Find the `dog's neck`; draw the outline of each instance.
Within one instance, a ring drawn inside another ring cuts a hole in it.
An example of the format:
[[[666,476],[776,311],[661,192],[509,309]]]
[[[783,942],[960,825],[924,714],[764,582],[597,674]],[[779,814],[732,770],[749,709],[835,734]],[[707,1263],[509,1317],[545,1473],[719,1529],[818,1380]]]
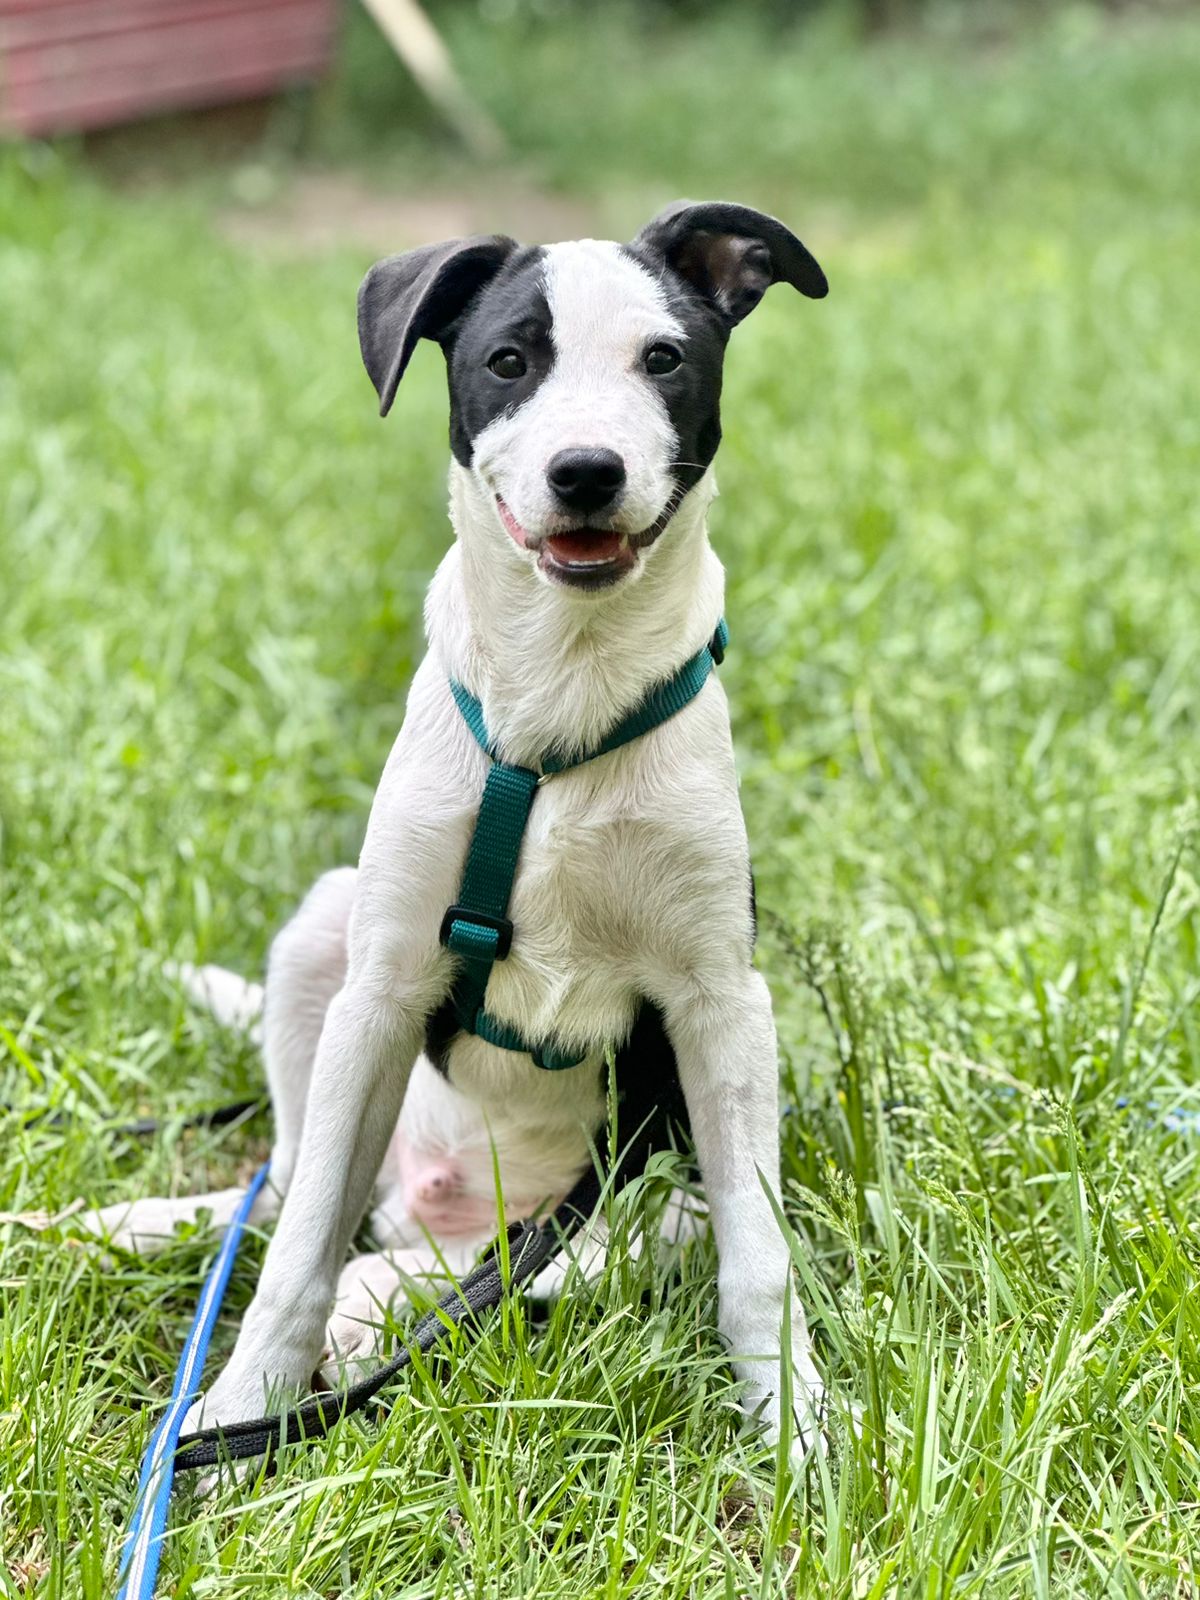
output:
[[[670,676],[711,637],[722,610],[724,574],[707,538],[706,509],[715,489],[709,475],[686,496],[657,546],[642,555],[643,573],[599,595],[583,595],[547,583],[535,572],[531,558],[511,544],[489,503],[464,468],[451,468],[451,513],[458,539],[438,569],[425,606],[429,646],[445,671],[480,699],[490,737],[506,761],[532,765],[549,750],[578,751],[594,746],[658,684]]]

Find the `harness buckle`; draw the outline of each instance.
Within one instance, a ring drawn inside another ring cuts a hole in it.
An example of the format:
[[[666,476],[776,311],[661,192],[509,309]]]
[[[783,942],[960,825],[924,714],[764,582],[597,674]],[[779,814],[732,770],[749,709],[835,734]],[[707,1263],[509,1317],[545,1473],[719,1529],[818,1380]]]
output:
[[[439,932],[439,943],[458,954],[473,954],[474,952],[457,951],[453,941],[453,925],[457,922],[463,923],[494,932],[498,938],[493,960],[503,960],[509,955],[513,938],[513,924],[508,918],[496,917],[455,903],[447,909],[443,917]]]

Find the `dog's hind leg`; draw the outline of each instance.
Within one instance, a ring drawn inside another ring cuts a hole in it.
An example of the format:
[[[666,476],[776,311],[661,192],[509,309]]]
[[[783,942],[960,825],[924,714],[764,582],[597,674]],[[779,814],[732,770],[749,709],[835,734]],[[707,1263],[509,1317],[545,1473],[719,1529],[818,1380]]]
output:
[[[356,878],[355,868],[327,872],[316,884],[271,945],[266,990],[220,968],[180,966],[174,970],[188,993],[226,1024],[261,1036],[275,1126],[270,1181],[261,1189],[249,1220],[258,1225],[276,1218],[295,1162],[313,1061],[326,1010],[345,978],[347,931]],[[167,1248],[178,1224],[195,1225],[207,1220],[218,1232],[227,1226],[243,1195],[242,1189],[232,1188],[203,1195],[126,1201],[81,1214],[75,1224],[121,1248],[147,1256]]]
[[[208,1010],[222,1025],[245,1033],[255,1044],[261,1044],[261,1018],[264,996],[263,986],[227,969],[214,965],[194,966],[188,963],[164,963],[164,972],[177,979],[191,999]]]
[[[433,1243],[429,1239],[419,1246],[357,1256],[344,1267],[338,1281],[335,1303],[327,1325],[326,1344],[319,1366],[320,1379],[331,1388],[366,1375],[382,1356],[385,1316],[416,1296],[424,1300],[440,1298],[454,1283],[466,1276],[492,1235],[486,1232],[477,1236]]]
[[[71,1227],[83,1229],[117,1248],[144,1256],[158,1255],[169,1247],[178,1225],[195,1226],[207,1223],[219,1233],[227,1227],[243,1197],[244,1189],[231,1188],[195,1196],[145,1198],[119,1202],[71,1218]],[[281,1197],[265,1184],[255,1201],[249,1220],[254,1224],[266,1223],[277,1215]]]
[[[271,1186],[285,1192],[293,1172],[304,1119],[314,1059],[329,1005],[342,987],[346,976],[348,930],[358,871],[348,867],[330,871],[317,880],[290,921],[275,937],[269,954],[262,1027],[264,1063],[274,1118],[275,1136],[271,1160]]]
[[[567,1288],[573,1271],[585,1282],[593,1282],[602,1272],[611,1243],[605,1218],[601,1215],[592,1219],[528,1284],[526,1294],[535,1301],[554,1301]],[[707,1229],[707,1218],[702,1204],[685,1190],[673,1189],[657,1220],[657,1236],[640,1228],[632,1228],[624,1235],[618,1248],[623,1248],[631,1261],[639,1260],[652,1243],[654,1258],[660,1268],[669,1267],[677,1252]]]
[[[415,1288],[422,1297],[441,1296],[453,1281],[461,1282],[495,1234],[492,1227],[473,1235],[358,1256],[348,1262],[339,1279],[335,1305],[327,1326],[326,1345],[319,1369],[321,1381],[331,1388],[366,1375],[382,1356],[386,1316],[413,1298]],[[533,1301],[552,1302],[567,1288],[573,1271],[588,1283],[600,1276],[610,1243],[604,1217],[597,1217],[525,1286],[524,1292]],[[668,1264],[673,1254],[697,1236],[707,1225],[702,1206],[687,1191],[673,1190],[658,1219],[654,1252],[660,1265]],[[638,1258],[649,1243],[641,1230],[632,1230],[624,1243],[632,1260]]]

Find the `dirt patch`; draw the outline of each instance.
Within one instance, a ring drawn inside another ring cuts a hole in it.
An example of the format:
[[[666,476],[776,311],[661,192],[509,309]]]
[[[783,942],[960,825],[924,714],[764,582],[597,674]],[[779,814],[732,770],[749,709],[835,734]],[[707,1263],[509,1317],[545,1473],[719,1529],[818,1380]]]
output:
[[[239,200],[218,210],[218,227],[237,244],[272,253],[317,253],[349,245],[380,254],[437,240],[476,233],[505,232],[527,241],[548,241],[605,234],[603,209],[578,199],[550,193],[518,177],[492,174],[477,184],[461,183],[425,189],[400,190],[372,185],[348,172],[297,172],[278,190],[269,171],[248,167],[233,181]]]

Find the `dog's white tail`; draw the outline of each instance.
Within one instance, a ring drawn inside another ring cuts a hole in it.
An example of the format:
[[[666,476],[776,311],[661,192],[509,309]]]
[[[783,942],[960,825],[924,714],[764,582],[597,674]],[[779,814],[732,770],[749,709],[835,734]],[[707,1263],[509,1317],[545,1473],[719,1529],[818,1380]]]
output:
[[[223,1025],[247,1033],[254,1042],[261,1042],[261,1016],[264,994],[263,985],[249,981],[235,973],[215,965],[195,966],[189,963],[166,963],[166,972],[180,983],[191,999],[208,1010]]]

